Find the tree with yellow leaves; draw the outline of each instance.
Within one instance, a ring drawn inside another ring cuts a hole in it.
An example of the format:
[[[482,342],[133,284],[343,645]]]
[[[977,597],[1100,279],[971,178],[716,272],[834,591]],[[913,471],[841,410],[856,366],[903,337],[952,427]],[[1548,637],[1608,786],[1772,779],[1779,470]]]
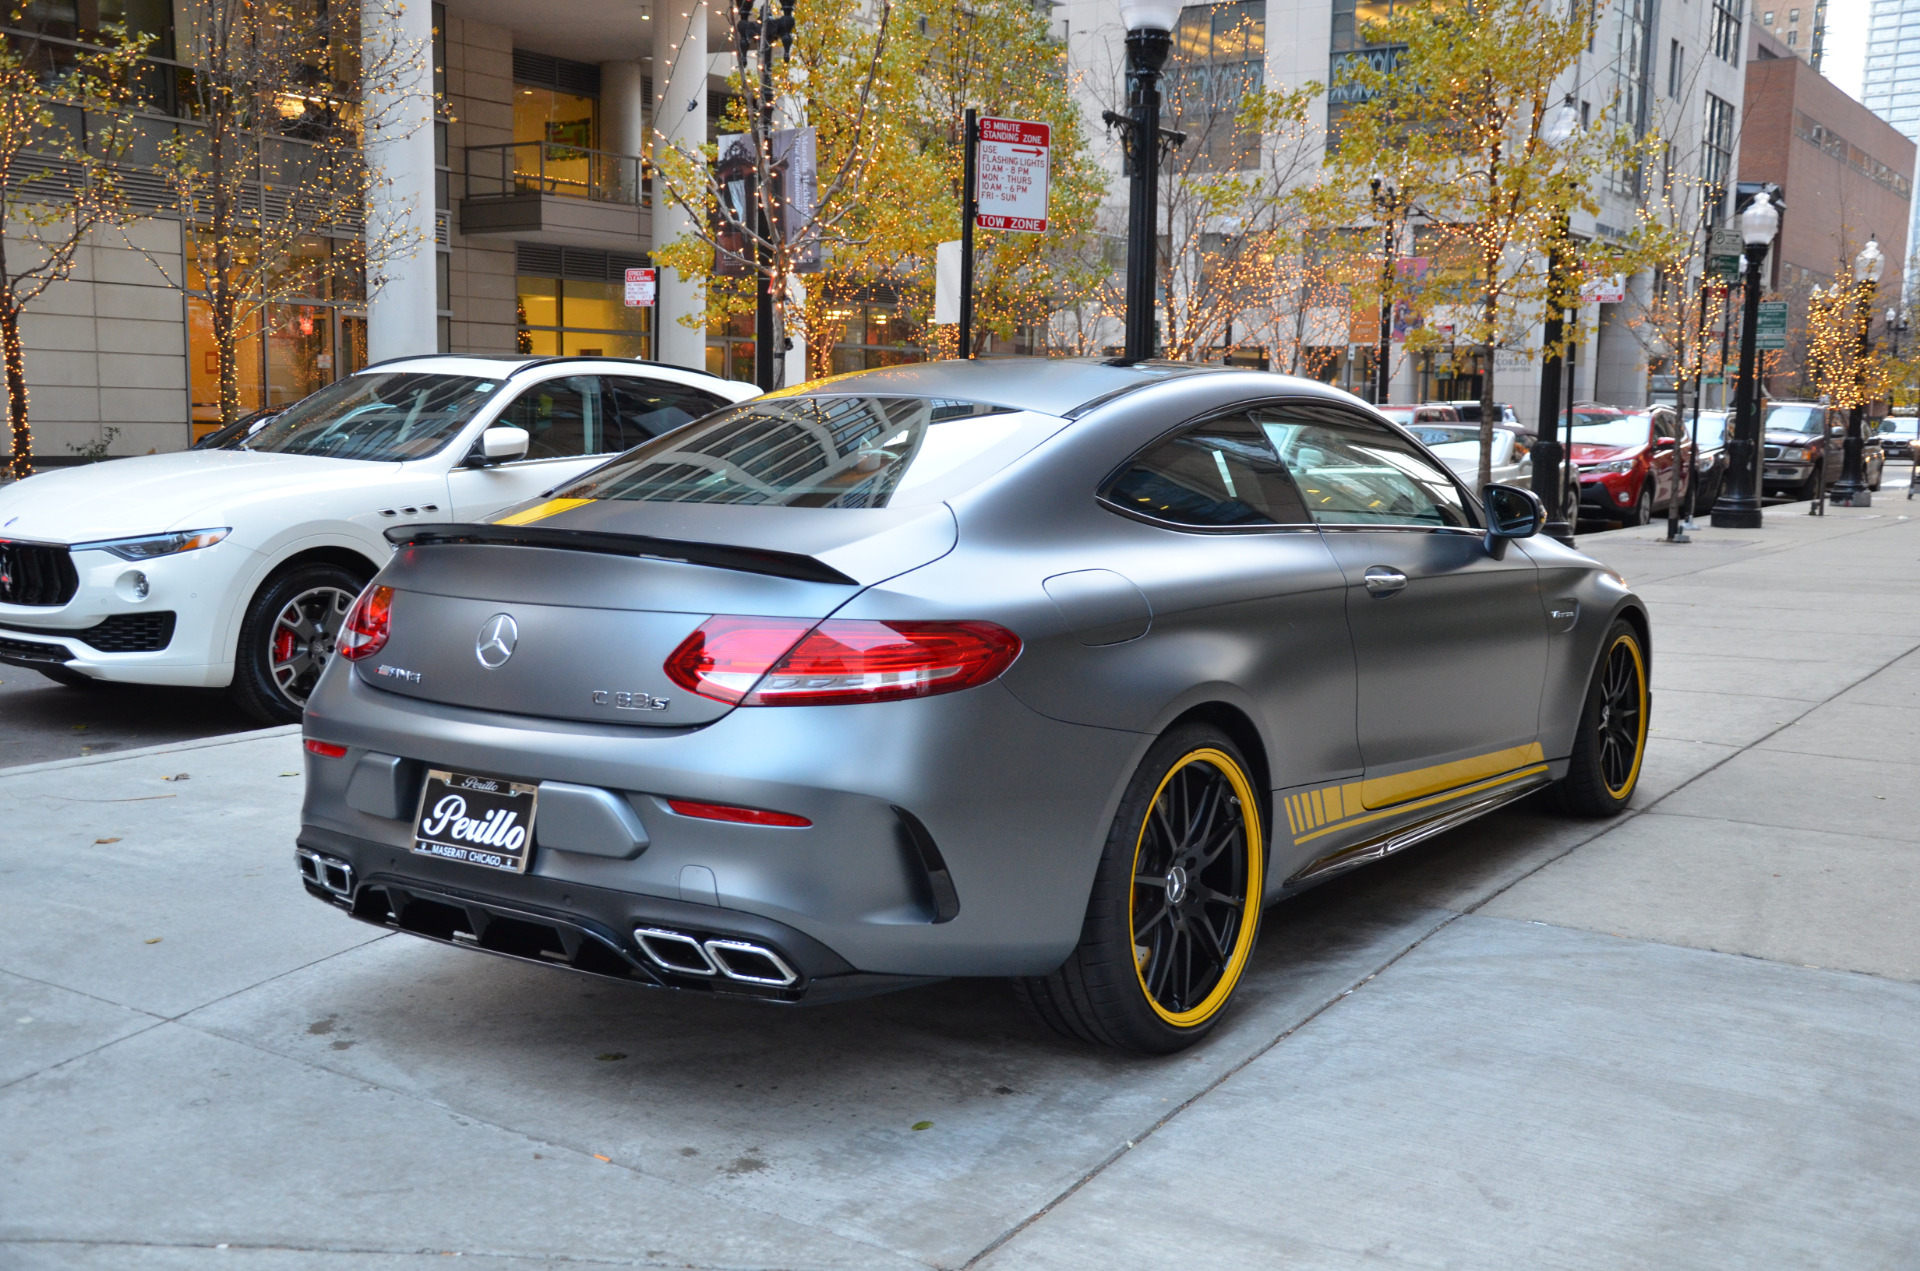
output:
[[[1588,45],[1595,9],[1551,0],[1401,0],[1388,21],[1370,27],[1369,43],[1403,46],[1391,68],[1356,59],[1342,75],[1347,95],[1364,97],[1338,117],[1328,176],[1332,190],[1348,192],[1351,225],[1371,216],[1370,178],[1386,172],[1446,247],[1458,252],[1468,268],[1439,272],[1420,288],[1419,303],[1424,309],[1451,308],[1462,342],[1484,346],[1490,354],[1481,381],[1481,485],[1489,478],[1498,349],[1518,350],[1531,357],[1532,332],[1551,305],[1566,304],[1569,281],[1638,269],[1638,244],[1576,244],[1565,235],[1572,215],[1597,212],[1596,183],[1610,172],[1617,180],[1638,181],[1650,143],[1603,112],[1588,128],[1562,111],[1565,87]],[[1573,270],[1548,268],[1553,245],[1563,261],[1579,254]]]

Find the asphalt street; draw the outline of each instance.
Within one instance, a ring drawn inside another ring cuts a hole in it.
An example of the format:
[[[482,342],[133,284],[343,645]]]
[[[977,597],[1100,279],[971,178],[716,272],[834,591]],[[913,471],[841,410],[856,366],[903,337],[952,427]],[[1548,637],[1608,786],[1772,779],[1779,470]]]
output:
[[[1646,594],[1653,609],[1654,738],[1634,810],[1613,822],[1571,822],[1526,802],[1271,910],[1243,993],[1221,1031],[1191,1053],[1152,1062],[1065,1045],[1023,1019],[1000,984],[962,981],[840,1006],[788,1011],[651,993],[380,933],[305,897],[291,863],[302,754],[290,729],[0,771],[0,1265],[12,1268],[349,1268],[612,1266],[941,1268],[1378,1267],[1679,1268],[1913,1267],[1920,1254],[1920,784],[1920,513],[1885,492],[1872,510],[1776,508],[1761,531],[1698,531],[1687,547],[1659,543],[1660,525],[1582,540]]]

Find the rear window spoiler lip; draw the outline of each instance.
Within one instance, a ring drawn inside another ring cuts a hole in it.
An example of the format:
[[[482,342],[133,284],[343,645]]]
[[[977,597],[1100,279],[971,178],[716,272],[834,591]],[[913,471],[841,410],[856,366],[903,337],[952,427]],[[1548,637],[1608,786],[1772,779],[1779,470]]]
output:
[[[810,582],[860,586],[857,580],[811,556],[768,549],[670,539],[641,535],[551,527],[513,526],[478,523],[439,523],[392,527],[384,535],[394,547],[471,544],[529,547],[587,552],[685,563]]]

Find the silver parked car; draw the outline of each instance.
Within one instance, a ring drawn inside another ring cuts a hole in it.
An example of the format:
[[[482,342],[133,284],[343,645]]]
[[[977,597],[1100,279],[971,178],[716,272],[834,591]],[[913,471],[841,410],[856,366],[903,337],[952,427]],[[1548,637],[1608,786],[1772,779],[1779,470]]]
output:
[[[357,601],[305,717],[308,775],[298,855],[307,890],[367,921],[438,940],[647,984],[792,1002],[858,994],[944,976],[1009,976],[1042,1018],[1069,1035],[1151,1053],[1187,1046],[1216,1024],[1247,964],[1265,905],[1551,785],[1574,814],[1612,815],[1633,796],[1648,733],[1649,626],[1643,605],[1614,572],[1536,532],[1544,517],[1531,492],[1490,485],[1484,508],[1440,461],[1354,398],[1305,379],[1192,365],[1008,360],[939,362],[843,376],[727,408],[649,442],[489,523],[396,527],[397,554]]]

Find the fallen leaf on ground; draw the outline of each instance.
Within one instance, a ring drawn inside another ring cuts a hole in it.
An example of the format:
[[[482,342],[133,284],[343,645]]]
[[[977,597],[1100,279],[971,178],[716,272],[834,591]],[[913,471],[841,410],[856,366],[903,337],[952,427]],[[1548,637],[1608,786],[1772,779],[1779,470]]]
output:
[[[89,726],[85,724],[71,725],[71,731],[85,731]]]
[[[180,781],[190,779],[190,774],[185,773],[181,773],[170,777],[162,777],[162,781]]]
[[[119,842],[122,839],[118,836],[112,837],[99,838],[95,840],[95,844],[110,844]]]
[[[298,772],[292,771],[287,771],[279,773],[279,777],[296,777],[302,775]]]
[[[604,1162],[611,1163],[609,1157],[599,1154],[592,1154],[594,1158]]]
[[[921,1121],[913,1124],[911,1128],[914,1131],[922,1131],[932,1128],[934,1123],[931,1121]]]
[[[146,940],[145,943],[149,945],[160,943],[164,939],[161,937],[154,937]]]
[[[625,1059],[628,1056],[622,1052],[606,1052],[596,1056],[596,1060],[611,1062]]]

